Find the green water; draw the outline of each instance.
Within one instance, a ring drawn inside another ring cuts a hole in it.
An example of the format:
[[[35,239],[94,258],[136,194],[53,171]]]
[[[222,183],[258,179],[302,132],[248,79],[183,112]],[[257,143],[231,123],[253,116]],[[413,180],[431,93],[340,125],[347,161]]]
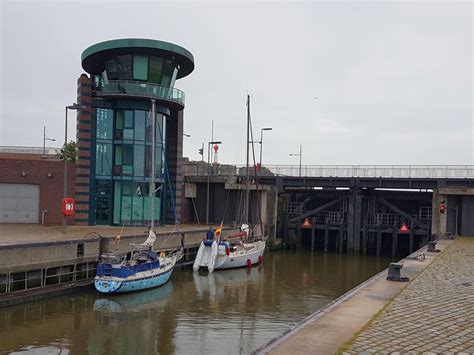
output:
[[[0,309],[0,353],[63,354],[235,354],[248,354],[339,296],[387,267],[390,259],[360,256],[288,251],[267,252],[263,265],[259,267],[214,272],[214,274],[195,274],[189,269],[176,271],[167,285],[151,290],[130,294],[106,296],[97,293],[93,290],[12,307]]]

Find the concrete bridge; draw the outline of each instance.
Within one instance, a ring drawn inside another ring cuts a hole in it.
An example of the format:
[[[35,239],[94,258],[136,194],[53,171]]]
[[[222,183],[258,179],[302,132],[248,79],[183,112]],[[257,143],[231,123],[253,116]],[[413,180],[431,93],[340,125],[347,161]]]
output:
[[[282,238],[284,243],[301,248],[358,252],[379,254],[383,251],[387,254],[408,253],[427,243],[433,235],[458,234],[474,236],[474,174],[474,165],[316,165],[298,166],[276,165],[262,167],[253,182],[259,181],[265,191],[264,200],[273,195],[272,201],[266,201],[264,222]],[[183,166],[186,185],[197,187],[194,203],[195,213],[203,215],[198,201],[206,201],[207,179],[210,183],[210,201],[213,210],[222,211],[224,207],[220,201],[233,190],[241,190],[246,168],[241,165],[219,165],[209,166],[201,162],[189,162]],[[400,229],[404,223],[408,228],[408,233]],[[253,166],[248,175],[255,175]],[[217,222],[219,216],[213,216],[212,221]]]

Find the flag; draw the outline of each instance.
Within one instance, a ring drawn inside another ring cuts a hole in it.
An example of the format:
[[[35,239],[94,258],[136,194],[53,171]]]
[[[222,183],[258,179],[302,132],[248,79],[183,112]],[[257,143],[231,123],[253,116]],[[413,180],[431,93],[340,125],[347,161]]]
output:
[[[214,238],[216,239],[219,238],[222,230],[222,223],[216,230],[214,234]]]

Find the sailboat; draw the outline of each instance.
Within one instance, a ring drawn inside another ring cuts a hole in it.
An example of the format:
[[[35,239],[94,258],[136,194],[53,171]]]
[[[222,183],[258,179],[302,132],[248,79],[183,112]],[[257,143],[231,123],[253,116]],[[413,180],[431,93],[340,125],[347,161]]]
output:
[[[130,245],[131,249],[125,256],[114,253],[105,253],[101,255],[97,269],[97,274],[94,280],[94,285],[97,291],[104,293],[117,293],[135,291],[153,288],[165,284],[170,278],[176,264],[180,260],[183,255],[183,249],[169,253],[163,251],[159,252],[152,249],[157,238],[154,232],[154,201],[156,192],[155,185],[155,149],[151,149],[151,171],[152,169],[149,192],[150,202],[150,212],[151,220],[149,233],[147,238],[143,243]],[[152,147],[155,147],[155,101],[152,100],[151,120],[152,122]]]
[[[244,209],[244,222],[240,227],[239,232],[226,236],[222,236],[222,229],[223,223],[217,228],[212,239],[205,239],[201,243],[193,265],[193,269],[196,273],[201,267],[207,268],[209,272],[220,269],[226,269],[244,267],[249,267],[262,263],[267,239],[264,235],[263,224],[259,215],[259,223],[254,226],[250,226],[249,219],[250,185],[249,168],[249,143],[254,140],[250,138],[251,132],[250,109],[250,95],[247,95],[247,154],[245,183],[246,181]]]

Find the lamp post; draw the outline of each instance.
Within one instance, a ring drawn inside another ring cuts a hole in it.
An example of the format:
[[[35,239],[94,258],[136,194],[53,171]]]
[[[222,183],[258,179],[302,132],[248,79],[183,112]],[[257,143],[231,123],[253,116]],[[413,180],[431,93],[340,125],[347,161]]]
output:
[[[302,144],[300,144],[300,146],[299,153],[295,153],[291,154],[290,152],[289,156],[299,156],[299,177],[301,177],[301,169],[302,153]]]
[[[261,132],[260,147],[260,169],[262,169],[262,159],[263,141],[263,131],[269,131],[273,129],[270,127],[264,127],[266,128],[261,128]]]
[[[208,142],[208,152],[207,179],[207,188],[206,207],[206,224],[209,224],[209,192],[210,176],[209,172],[210,162],[210,149],[211,145],[217,144],[218,145],[223,143],[220,141],[210,141],[212,142]]]
[[[44,159],[46,158],[45,149],[45,142],[46,140],[51,141],[57,141],[53,138],[50,138],[46,137],[46,126],[44,126],[43,141],[43,153],[41,157]]]
[[[80,107],[78,104],[74,103],[74,104],[67,106],[65,106],[65,126],[64,145],[63,149],[64,169],[64,175],[63,194],[63,198],[67,198],[67,165],[68,161],[67,150],[67,120],[68,110],[76,110],[76,111],[80,109]],[[63,227],[67,226],[66,225],[66,216],[63,215]]]

